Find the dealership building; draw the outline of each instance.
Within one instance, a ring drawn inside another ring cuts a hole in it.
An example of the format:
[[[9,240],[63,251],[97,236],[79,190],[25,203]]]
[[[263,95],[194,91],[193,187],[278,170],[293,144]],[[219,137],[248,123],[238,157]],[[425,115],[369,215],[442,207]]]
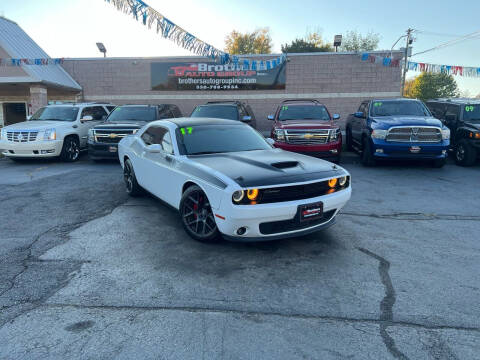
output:
[[[60,63],[46,65],[22,64],[18,66],[2,63],[0,67],[0,127],[23,120],[42,106],[52,102],[82,101],[91,102],[109,102],[115,104],[152,104],[171,103],[179,106],[184,115],[188,116],[196,105],[211,101],[235,100],[249,103],[255,114],[259,130],[268,130],[270,126],[266,115],[272,114],[284,99],[315,99],[325,104],[331,113],[340,113],[342,124],[348,115],[356,110],[362,100],[373,98],[391,98],[400,96],[401,78],[401,67],[388,67],[362,60],[358,53],[304,53],[299,54],[288,54],[285,62],[273,69],[260,68],[253,71],[231,72],[229,68],[216,67],[209,59],[200,57],[112,58],[66,58]],[[47,54],[15,23],[0,16],[0,59],[25,59],[48,58]],[[249,78],[243,81],[258,81],[258,85],[223,86],[213,81],[207,86],[202,85],[208,77],[216,79],[221,76],[228,77],[231,85],[240,78]],[[268,60],[279,57],[274,55],[252,55],[249,59]],[[394,52],[393,57],[401,57],[401,52]],[[381,56],[391,52],[373,52]]]

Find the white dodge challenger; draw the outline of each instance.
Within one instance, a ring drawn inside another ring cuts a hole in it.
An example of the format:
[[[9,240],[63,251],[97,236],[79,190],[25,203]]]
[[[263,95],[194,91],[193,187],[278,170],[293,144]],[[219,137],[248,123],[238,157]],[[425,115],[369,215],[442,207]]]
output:
[[[127,192],[133,197],[146,190],[178,210],[185,230],[194,239],[205,242],[212,242],[222,238],[235,241],[263,241],[298,236],[314,232],[333,225],[337,214],[351,197],[351,175],[341,167],[323,160],[274,148],[256,131],[249,126],[237,121],[202,118],[181,118],[151,122],[136,134],[125,138],[119,144],[119,159],[123,168]]]

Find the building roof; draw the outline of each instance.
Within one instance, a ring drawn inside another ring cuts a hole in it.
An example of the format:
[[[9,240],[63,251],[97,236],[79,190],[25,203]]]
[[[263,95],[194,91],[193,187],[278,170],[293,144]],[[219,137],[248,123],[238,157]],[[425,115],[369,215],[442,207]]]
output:
[[[11,58],[25,58],[29,59],[42,58],[50,58],[28,35],[22,28],[12,21],[0,16],[0,47],[4,49]],[[21,67],[29,76],[14,82],[24,82],[43,83],[47,85],[51,85],[79,91],[83,88],[59,65],[21,65]],[[0,77],[0,83],[12,82],[12,79]]]

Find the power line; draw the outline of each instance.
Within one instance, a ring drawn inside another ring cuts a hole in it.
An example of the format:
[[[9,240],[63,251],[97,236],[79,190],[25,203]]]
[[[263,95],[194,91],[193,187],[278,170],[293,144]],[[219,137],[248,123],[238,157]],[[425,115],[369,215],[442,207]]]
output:
[[[449,46],[454,45],[460,42],[467,40],[474,39],[479,36],[480,36],[480,30],[475,32],[449,41],[432,48],[412,55],[413,56],[426,53],[432,51],[440,49]]]
[[[433,32],[421,30],[415,30],[415,32],[420,34],[433,36],[450,37],[461,37],[461,35],[456,34],[452,34]]]

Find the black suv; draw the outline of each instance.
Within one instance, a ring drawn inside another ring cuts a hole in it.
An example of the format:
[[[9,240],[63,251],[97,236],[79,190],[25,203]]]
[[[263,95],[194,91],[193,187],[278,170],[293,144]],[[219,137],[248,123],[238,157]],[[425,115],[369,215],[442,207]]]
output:
[[[152,121],[171,118],[179,118],[183,117],[181,112],[176,105],[168,104],[163,104],[159,105],[126,105],[116,107],[110,114],[104,123],[96,126],[89,131],[88,138],[88,145],[89,155],[92,160],[113,159],[117,159],[118,144],[123,137],[134,134],[147,123]]]
[[[455,155],[456,164],[463,166],[472,166],[480,154],[480,99],[467,99],[453,98],[451,99],[437,99],[428,101],[427,105],[436,118],[442,120],[451,131],[451,142]]]
[[[190,117],[215,118],[234,120],[241,121],[247,123],[254,128],[256,128],[256,120],[253,111],[249,105],[238,101],[220,101],[216,102],[208,102],[204,105],[200,105],[195,108]]]

